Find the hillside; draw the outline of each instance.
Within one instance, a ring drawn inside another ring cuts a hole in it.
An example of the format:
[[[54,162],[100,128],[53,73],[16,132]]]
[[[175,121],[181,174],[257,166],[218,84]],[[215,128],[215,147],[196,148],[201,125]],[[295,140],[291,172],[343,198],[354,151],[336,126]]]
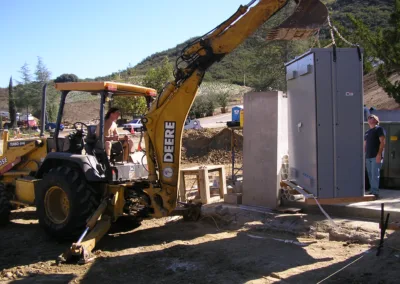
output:
[[[205,79],[207,81],[217,80],[221,82],[227,82],[237,84],[242,84],[246,76],[246,84],[257,89],[266,89],[268,86],[276,89],[285,89],[285,82],[280,78],[284,75],[283,63],[292,59],[297,55],[302,53],[315,44],[314,41],[308,41],[281,43],[267,43],[264,39],[268,28],[280,23],[293,8],[293,5],[278,13],[267,23],[260,27],[256,33],[250,37],[240,46],[235,51],[228,55],[220,62],[212,66],[206,74]],[[383,27],[387,25],[388,16],[393,9],[394,5],[394,0],[322,0],[328,6],[332,20],[340,26],[342,26],[347,30],[340,30],[344,34],[350,34],[352,27],[347,17],[348,12],[356,16],[355,17],[363,20],[370,28],[374,30],[378,27]],[[132,68],[128,69],[123,72],[124,76],[129,77],[128,73],[139,75],[143,75],[148,70],[153,67],[159,66],[163,58],[167,56],[174,65],[177,57],[180,53],[180,51],[191,39],[187,41],[167,50],[159,52],[149,56]],[[328,35],[328,29],[321,30],[320,40],[326,42]],[[104,79],[110,76],[98,77]],[[341,39],[336,39],[339,43]]]
[[[257,90],[279,89],[284,91],[286,89],[284,63],[290,60],[313,46],[317,46],[315,39],[307,41],[269,43],[265,41],[265,36],[268,29],[279,24],[294,7],[294,1],[286,9],[276,14],[270,21],[259,28],[254,35],[249,38],[233,52],[211,67],[206,74],[204,81],[200,89],[200,95],[209,92],[211,88],[221,88],[232,87],[232,92],[239,94],[244,92],[239,87],[245,85]],[[346,14],[350,13],[361,19],[372,29],[386,26],[388,17],[394,6],[394,0],[321,0],[326,3],[334,23],[346,37],[351,36],[351,26]],[[194,37],[169,49],[152,54],[133,67],[128,68],[119,75],[127,82],[139,84],[149,69],[160,65],[166,55],[175,67],[175,62],[181,51]],[[367,105],[385,108],[397,108],[398,104],[394,103],[377,84],[373,74],[368,74],[366,78],[365,99]],[[72,113],[74,108],[79,108],[81,102],[85,105],[86,113],[96,112],[97,108],[96,97],[87,94],[77,93],[68,96],[67,103]],[[8,108],[7,104],[8,90],[0,88],[0,109],[4,110]],[[327,29],[322,29],[319,39],[322,47],[329,42]],[[92,80],[114,80],[117,73],[107,75],[95,78]]]
[[[400,109],[400,104],[396,103],[394,99],[388,96],[386,92],[378,85],[374,72],[364,76],[364,102],[367,107],[373,107],[377,109],[385,109],[389,110],[396,109]],[[400,80],[400,74],[390,76],[390,81],[392,82]]]

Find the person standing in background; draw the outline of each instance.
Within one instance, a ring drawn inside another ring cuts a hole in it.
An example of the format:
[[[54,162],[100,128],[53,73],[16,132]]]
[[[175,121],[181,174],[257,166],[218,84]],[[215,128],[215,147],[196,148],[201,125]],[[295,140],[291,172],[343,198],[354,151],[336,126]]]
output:
[[[365,132],[364,141],[364,149],[366,162],[366,166],[368,174],[371,190],[371,194],[374,194],[377,199],[379,198],[379,192],[380,172],[383,162],[384,155],[385,139],[386,135],[385,131],[379,124],[379,120],[378,116],[374,115],[368,115],[368,123],[370,128]]]

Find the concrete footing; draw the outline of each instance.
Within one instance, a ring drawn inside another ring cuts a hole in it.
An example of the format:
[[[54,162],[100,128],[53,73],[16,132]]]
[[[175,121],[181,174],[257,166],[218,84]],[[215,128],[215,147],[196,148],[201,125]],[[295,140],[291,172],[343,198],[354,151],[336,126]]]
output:
[[[383,202],[385,214],[390,213],[389,222],[400,221],[400,190],[380,190],[380,199],[374,201],[362,202],[347,204],[321,205],[324,210],[330,215],[337,217],[350,218],[358,218],[374,220],[380,220],[381,214],[381,205]],[[287,200],[283,200],[282,205],[286,207],[294,207],[301,208],[304,213],[315,214],[323,214],[317,205],[307,205],[303,202],[299,201],[292,202]]]

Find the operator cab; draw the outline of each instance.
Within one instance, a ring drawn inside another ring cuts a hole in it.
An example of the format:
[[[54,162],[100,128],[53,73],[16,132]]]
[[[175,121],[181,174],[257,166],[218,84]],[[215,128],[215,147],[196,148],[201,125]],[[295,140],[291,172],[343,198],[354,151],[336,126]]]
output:
[[[150,107],[150,103],[156,95],[156,90],[140,86],[135,85],[111,82],[69,82],[67,83],[56,83],[55,88],[61,92],[61,97],[60,106],[55,129],[53,137],[48,138],[49,155],[45,159],[61,159],[72,160],[78,163],[82,163],[81,167],[85,168],[101,180],[111,183],[124,183],[145,177],[144,152],[138,152],[128,153],[129,148],[128,137],[131,133],[125,135],[120,133],[118,141],[112,141],[111,154],[109,159],[105,152],[104,130],[105,114],[105,108],[106,102],[111,102],[115,96],[134,97],[141,96],[145,97],[148,107]],[[83,122],[74,122],[72,131],[65,135],[60,135],[60,126],[67,96],[71,91],[89,92],[93,95],[100,95],[100,111],[99,118],[100,134],[98,138],[96,135],[96,129],[98,124],[92,125],[88,125]]]

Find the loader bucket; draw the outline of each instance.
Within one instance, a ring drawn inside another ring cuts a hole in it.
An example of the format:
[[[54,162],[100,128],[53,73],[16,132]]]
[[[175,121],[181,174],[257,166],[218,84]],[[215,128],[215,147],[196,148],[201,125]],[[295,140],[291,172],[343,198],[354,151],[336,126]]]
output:
[[[271,41],[276,40],[299,40],[306,39],[310,37],[318,31],[325,23],[327,19],[328,15],[328,11],[325,5],[319,0],[300,0],[293,14],[277,27],[269,31],[266,39]]]

